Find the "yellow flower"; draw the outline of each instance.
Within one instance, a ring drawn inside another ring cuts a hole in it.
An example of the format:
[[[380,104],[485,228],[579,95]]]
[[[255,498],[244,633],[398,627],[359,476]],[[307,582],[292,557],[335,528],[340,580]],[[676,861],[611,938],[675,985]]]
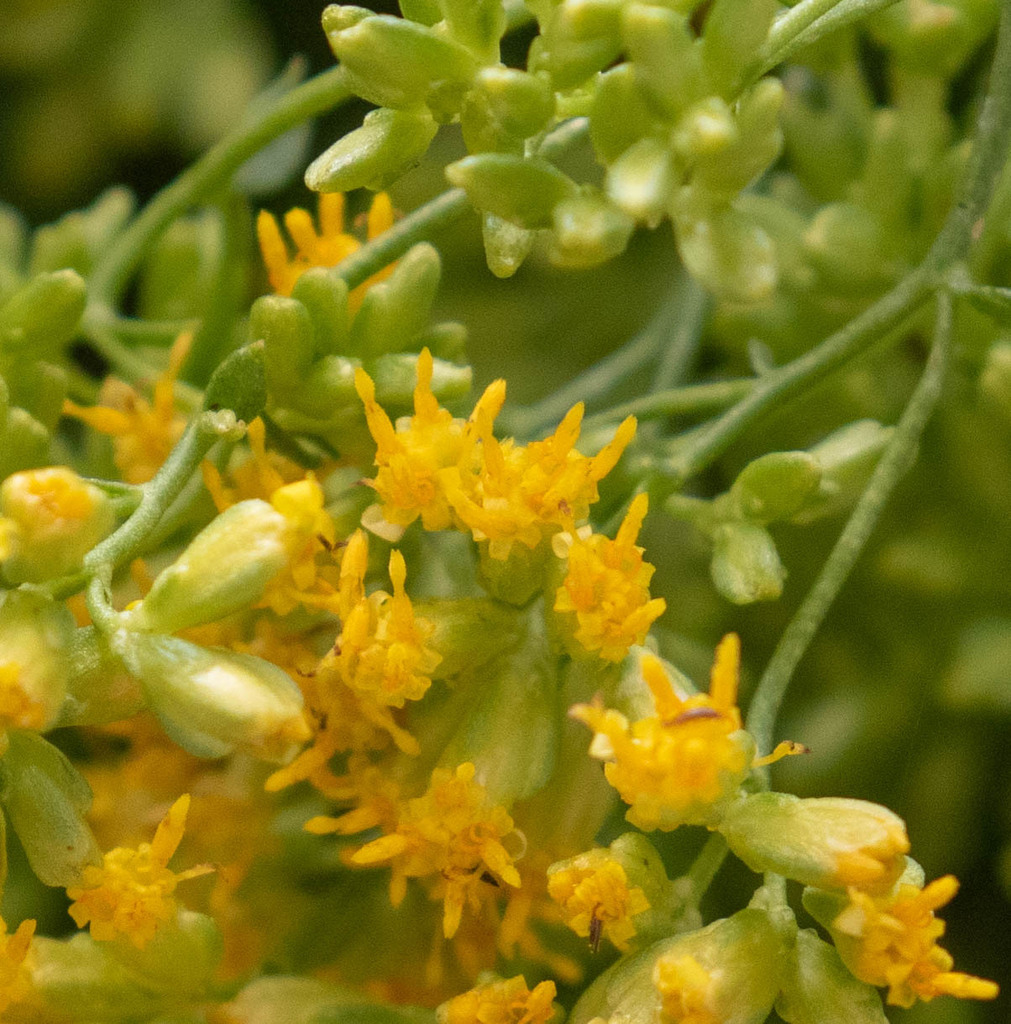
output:
[[[342,193],[321,193],[318,200],[318,231],[309,212],[298,207],[285,213],[284,222],[288,233],[296,247],[295,257],[290,255],[276,218],[266,210],[259,213],[256,228],[261,254],[267,270],[270,284],[276,294],[290,296],[299,276],[312,267],[334,267],[361,247],[359,238],[345,232],[344,213],[345,199]],[[374,198],[367,216],[367,238],[371,240],[388,230],[393,224],[393,210],[387,193],[378,193]],[[393,269],[389,266],[351,293],[351,309],[357,308],[366,287],[389,274]]]
[[[205,485],[218,511],[222,511],[243,500],[257,498],[269,501],[275,492],[286,484],[294,482],[305,476],[301,468],[289,460],[266,449],[266,433],[263,420],[257,416],[247,427],[247,438],[251,453],[250,457],[233,469],[228,469],[233,486],[226,486],[221,474],[211,462],[205,461],[200,465]]]
[[[359,753],[349,756],[346,774],[340,778],[334,777],[333,784],[327,787],[324,794],[334,800],[353,802],[356,806],[338,817],[318,816],[307,821],[304,827],[309,832],[320,835],[333,833],[350,835],[378,827],[391,832],[397,826],[400,802],[400,787],[398,782],[365,755]]]
[[[346,685],[359,696],[387,706],[403,707],[405,701],[420,699],[432,684],[428,674],[442,661],[441,656],[425,646],[425,641],[435,629],[427,620],[415,618],[410,600],[405,591],[406,565],[402,554],[395,550],[390,554],[389,572],[393,587],[392,596],[381,590],[364,597],[367,544],[363,531],[355,531],[342,562],[340,592],[342,631],[329,655],[324,660],[322,668],[335,668]],[[354,563],[352,568],[344,569],[348,562]]]
[[[36,920],[24,920],[13,934],[8,934],[6,922],[0,916],[0,1015],[12,1004],[25,998],[29,990],[29,982],[25,968],[36,926]]]
[[[375,386],[368,374],[360,368],[356,371],[356,389],[364,404],[367,424],[377,446],[375,463],[378,468],[376,478],[370,482],[380,500],[379,514],[366,520],[369,527],[387,539],[396,540],[402,529],[420,517],[426,530],[444,530],[455,524],[442,479],[444,469],[454,469],[468,480],[474,469],[474,424],[496,416],[505,400],[505,382],[494,381],[483,393],[468,422],[454,417],[439,405],[431,389],[433,362],[431,354],[426,347],[420,354],[417,363],[417,382],[414,394],[414,415],[398,420],[396,427],[375,400]]]
[[[630,724],[624,715],[596,704],[574,706],[569,713],[592,728],[596,734],[590,748],[591,755],[605,762],[605,776],[630,806],[626,819],[643,830],[671,830],[682,824],[712,824],[719,820],[722,805],[735,796],[740,784],[756,764],[769,763],[770,758],[755,760],[753,738],[741,728],[741,716],[736,704],[740,654],[739,639],[731,633],[718,646],[708,694],[677,695],[660,662],[652,656],[644,657],[641,670],[654,698],[655,714]],[[793,744],[780,744],[773,757],[794,751]]]
[[[555,1012],[552,1004],[556,994],[555,983],[549,980],[541,982],[530,991],[522,975],[509,979],[480,985],[448,1001],[437,1009],[438,1024],[544,1024],[553,1017]]]
[[[855,888],[848,890],[849,903],[831,924],[831,930],[841,957],[856,977],[872,985],[888,988],[887,1003],[909,1008],[918,998],[927,1002],[938,995],[950,995],[961,998],[990,1000],[998,995],[998,986],[993,982],[952,970],[953,958],[936,942],[944,933],[944,923],[933,913],[952,899],[958,890],[958,881],[951,875],[937,879],[922,888],[911,884],[900,884],[892,895],[876,897]]]
[[[561,907],[565,923],[579,936],[588,937],[595,951],[601,936],[606,935],[618,950],[625,950],[636,931],[633,917],[649,909],[650,903],[641,888],[630,886],[624,868],[607,850],[594,849],[571,859],[548,871],[548,893]]]
[[[648,508],[648,496],[643,492],[634,499],[614,540],[594,533],[584,537],[581,533],[560,535],[557,546],[564,553],[567,546],[568,567],[562,586],[557,589],[554,610],[575,618],[572,637],[585,651],[597,652],[603,660],[622,661],[633,644],[642,643],[651,624],[664,612],[666,605],[662,598],[650,598],[648,586],[655,568],[643,559],[643,549],[634,544]]]
[[[81,420],[95,430],[114,438],[114,460],[125,481],[134,484],[144,483],[152,478],[161,466],[185,429],[187,419],[175,410],[174,385],[192,343],[192,334],[184,333],[177,338],[171,349],[168,367],[154,384],[152,402],[145,401],[132,387],[112,377],[106,379],[102,389],[102,397],[110,404],[84,408],[69,400],[64,401],[63,413]]]
[[[636,431],[636,419],[629,416],[619,427],[613,439],[595,457],[585,457],[576,450],[583,413],[582,402],[572,408],[551,437],[522,447],[509,440],[500,443],[491,433],[491,419],[476,420],[482,444],[482,463],[477,480],[468,486],[466,480],[458,482],[449,490],[449,499],[456,515],[471,530],[476,541],[489,541],[488,555],[497,560],[506,560],[514,543],[519,542],[532,549],[548,535],[588,516],[589,506],[599,499],[597,484],[611,471]]]
[[[480,903],[480,888],[491,878],[515,887],[520,885],[520,877],[502,841],[515,832],[512,819],[503,807],[490,803],[483,787],[474,780],[475,766],[467,761],[454,770],[438,768],[434,770],[429,788],[425,794],[402,804],[395,830],[365,845],[350,857],[352,863],[364,866],[389,863],[392,869],[390,897],[394,906],[399,905],[406,893],[407,878],[436,878],[435,896],[444,900],[443,933],[449,939],[457,932],[465,902]]]
[[[719,1024],[720,1017],[707,1006],[712,984],[711,974],[691,955],[661,957],[656,963],[653,975],[654,984],[661,997],[661,1008],[660,1019],[663,1024]]]
[[[81,886],[68,888],[67,895],[73,901],[68,911],[79,928],[89,924],[92,937],[100,941],[113,940],[120,934],[126,935],[135,946],[142,948],[152,939],[160,924],[173,918],[177,907],[173,895],[179,882],[205,874],[213,870],[210,866],[198,866],[179,873],[170,870],[167,865],[183,836],[190,800],[189,795],[183,795],[175,802],[159,825],[152,843],[141,843],[137,849],[118,847],[106,853],[102,867],[86,865]]]
[[[24,687],[22,669],[20,663],[7,661],[0,664],[0,737],[4,734],[8,727],[38,731],[43,729],[51,716],[51,710],[41,701],[33,697]],[[4,745],[7,740],[0,740]]]

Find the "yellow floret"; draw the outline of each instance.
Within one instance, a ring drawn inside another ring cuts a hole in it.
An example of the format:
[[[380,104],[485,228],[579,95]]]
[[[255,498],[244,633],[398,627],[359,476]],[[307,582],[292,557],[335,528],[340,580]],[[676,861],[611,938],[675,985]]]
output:
[[[439,1024],[544,1024],[553,1017],[555,1012],[552,1003],[557,992],[553,981],[543,981],[530,991],[522,975],[509,979],[480,985],[450,1000],[437,1010]]]

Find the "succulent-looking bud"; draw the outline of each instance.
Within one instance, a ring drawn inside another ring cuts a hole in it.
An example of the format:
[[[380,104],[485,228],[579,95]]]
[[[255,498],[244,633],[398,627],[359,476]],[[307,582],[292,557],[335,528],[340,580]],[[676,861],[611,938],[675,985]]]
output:
[[[711,577],[716,588],[722,596],[736,604],[746,604],[762,600],[775,600],[780,596],[787,573],[781,562],[772,537],[764,527],[747,522],[727,522],[718,526],[713,533],[713,556],[711,564]]]
[[[871,891],[887,891],[904,870],[909,843],[903,820],[883,806],[860,800],[841,798],[800,798],[787,794],[768,792],[749,795],[727,808],[719,827],[734,853],[755,871],[776,873],[821,888],[855,887]]]
[[[0,558],[5,578],[12,583],[39,582],[66,574],[79,567],[85,554],[111,530],[115,519],[111,503],[101,490],[83,479],[71,469],[57,466],[19,472],[7,477],[0,486],[0,534],[6,535],[6,544],[0,543]]]
[[[148,705],[171,738],[189,752],[201,757],[219,757],[241,748],[266,761],[285,762],[311,734],[302,714],[303,696],[286,673],[266,660],[220,648],[205,648],[178,638],[119,630],[109,639],[112,646],[141,683]]]

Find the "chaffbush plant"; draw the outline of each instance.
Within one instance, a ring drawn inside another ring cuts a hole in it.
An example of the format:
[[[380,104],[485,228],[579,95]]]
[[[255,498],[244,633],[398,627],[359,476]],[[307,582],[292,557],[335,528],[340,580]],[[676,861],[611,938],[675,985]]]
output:
[[[402,0],[400,17],[345,4],[321,12],[337,68],[267,90],[233,132],[141,209],[122,188],[34,232],[12,208],[0,209],[0,819],[18,840],[0,940],[0,1016],[45,1024],[315,1024],[372,1019],[468,1024],[621,1024],[871,1024],[919,1001],[997,999],[997,984],[953,969],[937,913],[957,892],[953,874],[926,881],[902,817],[873,801],[774,790],[768,767],[816,742],[777,723],[790,680],[916,454],[936,406],[953,404],[952,445],[986,417],[1008,420],[1011,238],[1011,8],[994,0],[677,0]],[[498,278],[555,274],[560,289],[596,267],[628,260],[645,232],[673,232],[659,308],[645,330],[536,405],[512,404],[502,378],[473,395],[465,324],[437,321],[446,228],[475,212],[488,269]],[[275,140],[355,96],[375,108],[307,166],[318,206],[252,217],[243,186]],[[741,713],[741,640],[720,624],[783,595],[792,553],[819,523],[836,531]],[[1006,622],[988,615],[965,632],[946,686],[953,703],[1007,706],[989,684],[1008,647]],[[443,192],[406,212],[387,195],[431,150],[462,143],[467,155],[447,162]],[[952,571],[924,556],[931,539],[919,522],[884,564],[943,590]],[[667,622],[678,611],[652,590],[707,606],[712,666]],[[702,904],[729,857],[752,893],[716,915]],[[650,518],[680,532],[655,568],[640,540]],[[531,39],[524,68],[502,62],[502,39],[524,31]],[[362,231],[348,222],[346,192],[373,190]],[[792,417],[787,402],[816,395],[819,415]],[[621,401],[623,384],[649,366],[649,386]],[[680,556],[692,578],[662,582]],[[884,362],[870,385],[860,360]]]

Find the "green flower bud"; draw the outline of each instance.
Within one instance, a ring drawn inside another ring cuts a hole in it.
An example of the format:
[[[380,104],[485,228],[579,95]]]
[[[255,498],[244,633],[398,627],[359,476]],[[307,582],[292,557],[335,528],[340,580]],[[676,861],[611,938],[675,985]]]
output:
[[[354,376],[361,360],[330,355],[324,357],[314,364],[302,388],[291,396],[285,396],[285,400],[303,413],[323,419],[354,409],[357,413],[357,394],[354,388]]]
[[[773,245],[767,233],[744,214],[732,207],[723,208],[707,216],[693,212],[691,198],[687,195],[678,200],[679,209],[676,218],[678,249],[687,270],[720,298],[734,302],[757,302],[771,295],[777,283],[777,272]]]
[[[435,1024],[434,1014],[414,1007],[402,1007],[373,1003],[359,992],[311,978],[275,975],[258,978],[245,986],[233,1000],[224,1005],[225,1019],[236,1024],[276,1024],[279,1020],[287,1024],[323,1024],[344,1020],[358,1020],[381,1024]],[[373,957],[369,966],[375,966]]]
[[[385,408],[408,408],[412,405],[414,391],[417,381],[417,355],[406,353],[379,357],[368,369],[375,384],[377,401]],[[472,370],[470,366],[461,366],[436,357],[433,361],[431,389],[440,404],[450,403],[465,397],[469,394],[472,381]]]
[[[845,426],[834,432],[809,450],[809,454],[816,459],[822,471],[818,488],[792,518],[792,522],[802,524],[834,513],[855,501],[863,489],[880,456],[894,433],[894,427],[886,427],[873,420],[860,420]]]
[[[725,99],[732,100],[766,37],[774,18],[781,8],[777,0],[716,0],[706,17],[701,44],[707,79],[713,89]]]
[[[461,126],[468,151],[475,152],[500,150],[522,152],[522,141],[546,127],[554,112],[555,99],[548,76],[532,74],[499,65],[482,69],[476,77],[473,88],[468,92],[461,115]]]
[[[105,252],[111,240],[122,228],[133,213],[135,201],[129,189],[115,186],[103,192],[88,209],[67,214],[54,224],[42,226],[33,235],[29,271],[33,275],[70,268],[85,277],[90,272],[96,259]]]
[[[291,297],[302,304],[309,316],[313,330],[313,350],[315,355],[321,356],[346,352],[350,327],[350,319],[348,305],[348,288],[345,281],[326,267],[311,267],[300,275],[292,290]]]
[[[438,0],[400,0],[399,5],[403,17],[427,26],[433,26],[444,17]]]
[[[418,106],[426,101],[434,84],[448,82],[468,83],[476,71],[475,59],[464,46],[416,22],[385,15],[363,14],[361,8],[332,5],[323,10],[322,22],[331,50],[342,65],[350,88],[361,97],[381,107],[404,109]]]
[[[416,337],[411,346],[419,349],[428,348],[436,358],[458,364],[466,362],[468,333],[466,327],[458,322],[441,322],[433,325]]]
[[[679,120],[672,136],[673,146],[684,162],[691,163],[701,157],[714,157],[724,153],[737,138],[737,125],[730,107],[720,97],[708,97],[688,110]]]
[[[512,276],[517,271],[531,251],[536,237],[536,233],[489,213],[483,213],[482,218],[482,235],[488,268],[497,277],[504,279]]]
[[[8,298],[0,310],[0,352],[7,356],[24,355],[36,358],[59,354],[76,332],[86,301],[86,286],[84,280],[74,271],[69,269],[38,274]]]
[[[46,885],[64,887],[79,883],[85,864],[101,864],[101,853],[85,819],[92,797],[90,788],[62,752],[35,733],[14,730],[9,733],[9,746],[0,763],[0,800],[11,824],[18,836],[34,873]]]
[[[268,294],[256,300],[251,308],[249,330],[251,338],[264,341],[264,356],[267,388],[272,396],[286,398],[303,387],[313,358],[315,343],[312,319],[302,303],[292,298]]]
[[[672,195],[678,181],[667,148],[657,139],[646,136],[627,148],[607,170],[606,191],[613,202],[636,221],[652,228],[658,224],[670,206]]]
[[[23,359],[18,362],[11,375],[11,398],[13,403],[28,412],[48,431],[53,432],[62,414],[63,403],[67,395],[67,372],[63,367],[46,362]]]
[[[763,524],[790,519],[805,505],[818,489],[822,473],[821,465],[815,456],[806,452],[772,452],[752,461],[738,475],[728,494],[729,504],[743,518],[756,523]]]
[[[746,796],[726,809],[719,826],[733,852],[755,871],[776,873],[821,888],[889,889],[904,869],[909,845],[904,821],[885,807],[865,801],[841,798],[801,798],[783,793],[765,792]]]
[[[723,597],[736,604],[747,604],[763,600],[775,600],[781,595],[786,572],[780,560],[772,537],[762,526],[741,522],[727,522],[716,527],[713,536],[714,550],[710,569],[714,586]]]
[[[569,177],[542,158],[525,158],[509,154],[481,153],[463,159],[447,166],[445,172],[450,183],[466,190],[473,205],[482,212],[488,212],[526,228],[543,227],[549,225],[552,212],[557,203],[576,194],[577,186]]]
[[[38,582],[64,575],[80,567],[85,554],[112,530],[115,518],[111,502],[103,492],[66,467],[49,467],[11,474],[0,485],[0,531],[6,531],[8,551],[6,556],[0,551],[4,577],[11,583]]]
[[[112,652],[104,635],[94,625],[75,629],[68,651],[70,670],[66,695],[55,727],[107,724],[128,718],[144,708],[144,698],[138,683],[126,670],[120,659]]]
[[[636,81],[635,68],[629,63],[623,63],[599,76],[590,111],[590,138],[597,156],[602,163],[612,164],[627,150],[651,134],[656,126],[655,116],[648,106]]]
[[[219,619],[252,605],[262,597],[267,584],[288,563],[291,528],[288,520],[268,503],[259,499],[249,499],[229,507],[200,532],[177,559],[156,577],[149,592],[141,603],[121,614],[121,622],[127,629],[151,632],[170,633]]]
[[[869,210],[851,203],[835,203],[825,207],[816,215],[806,233],[804,241],[807,255],[830,287],[848,294],[865,294],[874,292],[894,276],[896,267],[885,257],[889,250],[888,239],[879,220]]]
[[[203,405],[204,411],[232,410],[238,420],[247,423],[259,416],[266,406],[267,395],[265,343],[258,340],[233,351],[220,363],[211,375],[204,393]]]
[[[812,929],[799,930],[784,972],[781,991],[775,1005],[776,1013],[788,1024],[887,1024],[879,993],[875,988],[855,978],[843,963],[833,946],[821,940]]]
[[[687,1005],[703,1007],[708,1019],[719,1024],[762,1024],[770,1012],[779,989],[788,952],[769,916],[763,910],[748,908],[699,930],[663,939],[639,953],[624,957],[597,978],[584,993],[569,1016],[570,1024],[587,1024],[598,1017],[609,1024],[633,1021],[677,1021],[683,1018],[677,1007]]]
[[[666,8],[643,3],[631,3],[623,9],[622,34],[628,55],[634,66],[638,83],[667,118],[676,118],[691,105],[706,96],[701,49],[695,39],[685,16]]]
[[[345,135],[311,163],[305,174],[305,183],[311,189],[322,192],[349,191],[362,186],[377,190],[384,188],[420,160],[428,148],[437,131],[437,124],[426,110],[395,110],[380,108],[367,114],[361,127]]]
[[[65,695],[69,670],[67,651],[74,629],[73,617],[66,607],[39,593],[19,590],[0,592],[0,743],[5,728],[42,731],[50,727],[57,717]]]
[[[41,466],[49,461],[50,433],[36,418],[22,408],[15,407],[9,409],[0,437],[0,478],[4,478],[19,470]]]
[[[140,682],[149,708],[154,712],[168,735],[183,748],[198,757],[220,757],[240,748],[265,761],[280,762],[290,759],[310,734],[302,715],[302,695],[285,671],[265,660],[219,648],[205,648],[178,638],[131,632],[123,629],[112,635],[109,643]]]
[[[400,260],[388,278],[369,287],[352,325],[349,340],[349,352],[366,360],[385,354],[405,350],[427,325],[441,275],[441,265],[438,253],[430,244],[422,243],[412,247]]]
[[[567,267],[586,268],[599,265],[624,251],[635,228],[635,219],[596,192],[585,192],[571,198],[562,200],[554,207],[550,257],[554,264]]]
[[[449,35],[468,49],[480,60],[498,61],[498,43],[506,29],[506,12],[501,0],[439,0]]]
[[[543,28],[542,34],[531,48],[529,67],[549,71],[557,91],[566,91],[579,86],[612,63],[621,51],[620,22],[620,5],[608,0],[566,0],[553,11]]]

